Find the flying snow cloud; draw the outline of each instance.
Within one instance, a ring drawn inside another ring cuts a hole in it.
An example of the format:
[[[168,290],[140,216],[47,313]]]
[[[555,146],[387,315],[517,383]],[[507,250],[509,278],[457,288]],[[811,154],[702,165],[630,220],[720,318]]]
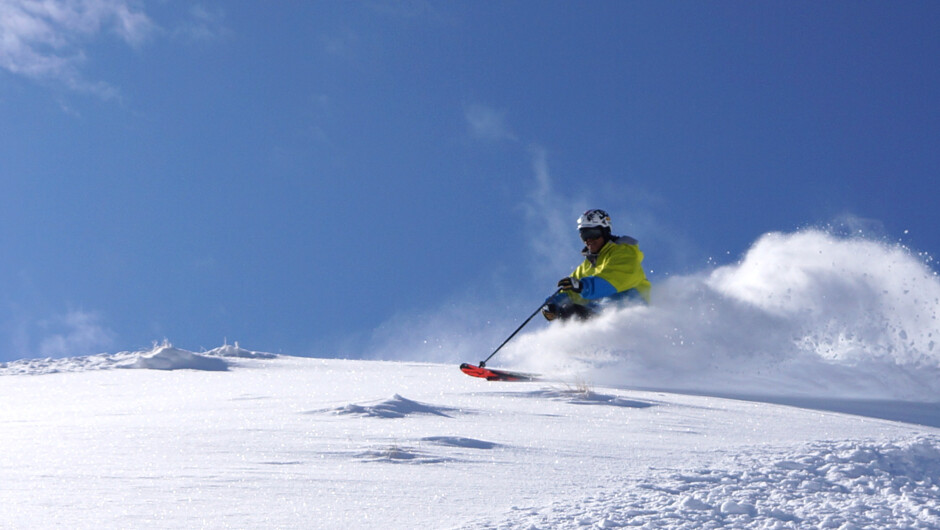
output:
[[[723,395],[794,395],[935,401],[940,389],[940,281],[923,257],[901,246],[859,237],[844,237],[814,228],[792,233],[768,233],[756,241],[741,262],[670,279],[656,285],[653,305],[610,311],[590,322],[563,324],[525,335],[507,351],[505,360],[536,371],[573,374],[602,384],[702,392]]]
[[[0,4],[0,27],[2,34],[0,41],[0,67],[12,73],[36,80],[58,82],[76,91],[94,94],[104,99],[116,96],[116,89],[103,82],[90,81],[81,74],[81,67],[86,58],[85,45],[105,33],[113,34],[130,46],[140,46],[157,28],[149,17],[126,0],[6,0]]]

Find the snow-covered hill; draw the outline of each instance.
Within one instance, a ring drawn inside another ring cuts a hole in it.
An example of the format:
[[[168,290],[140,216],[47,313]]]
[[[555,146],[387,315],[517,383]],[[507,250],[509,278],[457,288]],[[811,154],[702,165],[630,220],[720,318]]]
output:
[[[199,355],[164,344],[151,351],[55,361],[21,361],[3,366],[0,381],[2,456],[0,469],[0,528],[578,528],[593,527],[706,528],[710,527],[787,528],[940,528],[940,428],[870,417],[861,401],[854,415],[775,404],[570,383],[491,383],[464,376],[455,365],[395,362],[330,360],[266,355],[229,346]],[[926,416],[938,417],[936,406],[926,405]]]

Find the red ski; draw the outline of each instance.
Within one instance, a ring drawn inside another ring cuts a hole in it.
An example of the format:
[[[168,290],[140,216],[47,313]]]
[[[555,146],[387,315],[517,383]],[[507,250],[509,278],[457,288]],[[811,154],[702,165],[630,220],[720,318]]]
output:
[[[485,379],[489,381],[539,381],[541,377],[536,374],[525,373],[500,370],[496,370],[464,363],[459,366],[464,373],[471,376]]]

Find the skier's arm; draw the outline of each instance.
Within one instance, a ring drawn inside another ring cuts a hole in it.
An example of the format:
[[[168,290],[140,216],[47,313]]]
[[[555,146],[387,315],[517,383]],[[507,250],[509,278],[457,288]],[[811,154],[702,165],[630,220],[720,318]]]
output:
[[[591,300],[607,297],[615,294],[619,291],[609,281],[599,276],[590,276],[580,279],[581,289],[579,293],[583,298]]]

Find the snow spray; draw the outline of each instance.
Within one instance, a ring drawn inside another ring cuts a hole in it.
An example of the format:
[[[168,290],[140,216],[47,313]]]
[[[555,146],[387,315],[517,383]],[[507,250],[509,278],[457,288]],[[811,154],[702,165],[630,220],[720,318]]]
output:
[[[840,237],[821,230],[810,229],[792,233],[767,233],[756,241],[740,262],[691,275],[671,278],[654,286],[652,306],[610,311],[591,321],[555,325],[520,337],[506,352],[506,360],[535,371],[571,374],[598,384],[726,394],[797,395],[878,399],[901,399],[933,402],[940,400],[940,322],[940,279],[924,260],[903,246],[857,237]]]

